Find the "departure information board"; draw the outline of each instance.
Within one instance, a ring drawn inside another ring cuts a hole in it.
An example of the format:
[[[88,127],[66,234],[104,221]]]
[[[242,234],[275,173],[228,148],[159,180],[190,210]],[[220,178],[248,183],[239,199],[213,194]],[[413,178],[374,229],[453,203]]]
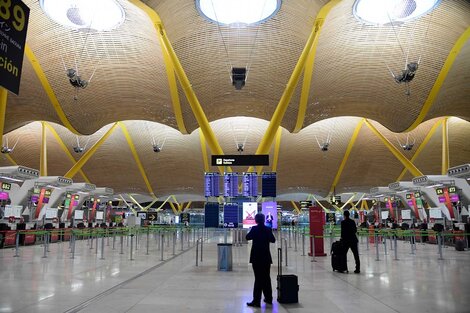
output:
[[[243,196],[246,197],[257,197],[258,193],[258,177],[257,173],[243,173]]]
[[[218,197],[219,195],[219,181],[220,177],[219,173],[205,173],[205,197]]]
[[[277,190],[276,183],[276,174],[277,173],[273,172],[262,173],[262,197],[276,197],[277,192],[275,191]]]
[[[209,202],[205,204],[205,211],[204,218],[205,216],[204,224],[206,228],[209,227],[218,227],[219,225],[219,203],[216,203],[218,202],[212,203]]]
[[[235,204],[230,203],[224,205],[224,212],[223,217],[224,215],[224,225],[223,223],[224,228],[237,228],[238,226],[238,204],[234,203]]]
[[[238,195],[238,173],[225,173],[224,176],[224,196],[227,197],[237,197]]]

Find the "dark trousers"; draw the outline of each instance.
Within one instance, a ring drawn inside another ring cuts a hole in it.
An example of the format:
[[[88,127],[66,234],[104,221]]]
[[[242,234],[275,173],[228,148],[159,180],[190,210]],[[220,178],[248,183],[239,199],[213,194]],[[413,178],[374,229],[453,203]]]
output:
[[[272,296],[272,289],[270,275],[270,270],[271,264],[252,264],[253,269],[255,278],[254,286],[253,291],[253,302],[257,303],[261,303],[261,294],[264,293],[264,298],[268,301],[272,301],[273,297]]]
[[[356,242],[345,242],[345,253],[346,255],[348,251],[350,248],[354,256],[356,266],[356,270],[360,270],[360,262],[358,250],[358,243]]]

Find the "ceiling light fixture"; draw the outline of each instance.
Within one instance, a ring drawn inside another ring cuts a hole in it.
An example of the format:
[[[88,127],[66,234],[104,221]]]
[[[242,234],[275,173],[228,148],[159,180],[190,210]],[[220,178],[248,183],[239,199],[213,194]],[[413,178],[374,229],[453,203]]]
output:
[[[281,0],[196,0],[196,7],[200,14],[211,21],[224,25],[237,26],[243,26],[261,23],[273,17],[279,10],[281,6]]]
[[[112,30],[117,28],[122,24],[125,19],[125,14],[121,5],[116,0],[102,0],[98,1],[94,0],[40,0],[40,5],[44,12],[53,20],[61,25],[85,32],[106,31]]]
[[[378,25],[395,24],[399,24],[416,19],[430,12],[439,5],[441,0],[356,0],[353,6],[353,15],[360,21],[367,24]]]

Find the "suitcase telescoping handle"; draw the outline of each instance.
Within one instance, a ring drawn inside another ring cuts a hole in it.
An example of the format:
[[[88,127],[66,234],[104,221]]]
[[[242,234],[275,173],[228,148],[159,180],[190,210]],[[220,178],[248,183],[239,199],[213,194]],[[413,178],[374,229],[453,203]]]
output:
[[[278,248],[278,275],[281,276],[282,274],[282,248]]]

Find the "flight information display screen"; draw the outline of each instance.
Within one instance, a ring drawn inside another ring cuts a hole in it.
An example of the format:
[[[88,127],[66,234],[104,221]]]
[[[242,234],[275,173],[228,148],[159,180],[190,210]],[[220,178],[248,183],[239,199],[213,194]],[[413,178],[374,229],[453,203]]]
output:
[[[272,172],[273,173],[263,173],[262,176],[262,197],[276,197],[277,192],[276,181],[276,173]]]
[[[218,227],[219,225],[219,203],[211,203],[209,202],[205,204],[205,219],[204,221],[205,227]]]
[[[224,222],[223,226],[226,228],[237,228],[238,226],[238,204],[234,203],[236,204],[225,204],[224,207],[224,215],[223,213],[224,218]]]
[[[243,196],[246,197],[256,197],[258,194],[258,177],[257,173],[243,173]]]
[[[224,196],[227,197],[237,197],[238,195],[238,173],[225,173],[224,176]]]
[[[205,197],[218,197],[219,195],[219,183],[220,177],[219,173],[205,173]]]

